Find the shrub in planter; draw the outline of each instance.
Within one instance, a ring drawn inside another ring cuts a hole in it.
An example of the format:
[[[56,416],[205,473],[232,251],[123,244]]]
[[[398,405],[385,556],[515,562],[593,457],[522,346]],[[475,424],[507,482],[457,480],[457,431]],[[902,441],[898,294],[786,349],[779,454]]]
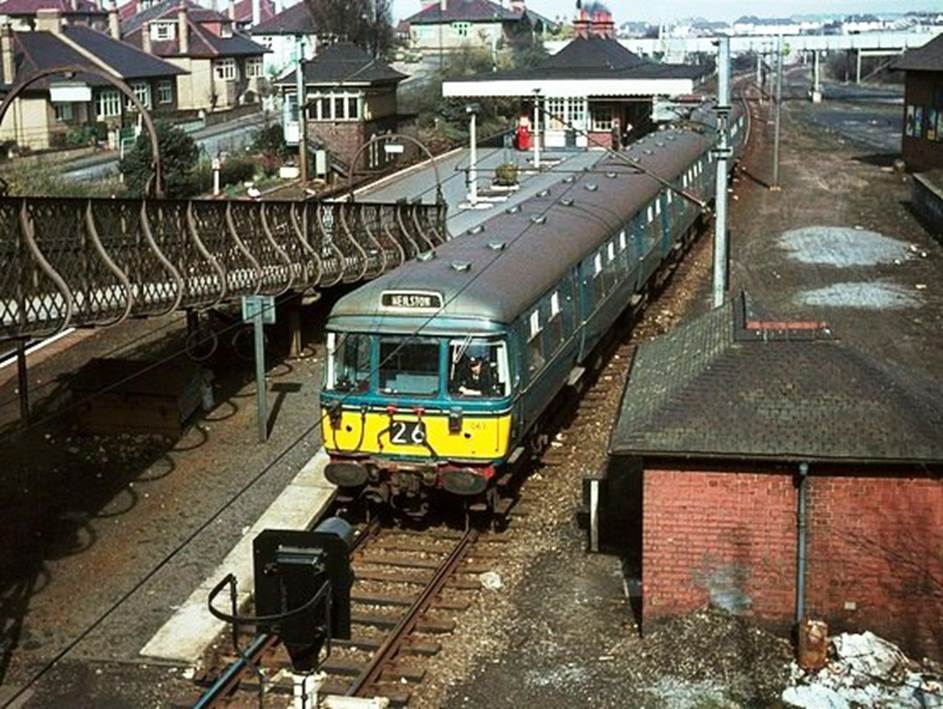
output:
[[[495,168],[495,184],[503,186],[510,186],[518,184],[518,166],[512,163],[502,163]]]
[[[242,183],[253,179],[256,169],[256,163],[252,158],[232,157],[223,162],[220,169],[220,181],[221,185],[229,185]]]

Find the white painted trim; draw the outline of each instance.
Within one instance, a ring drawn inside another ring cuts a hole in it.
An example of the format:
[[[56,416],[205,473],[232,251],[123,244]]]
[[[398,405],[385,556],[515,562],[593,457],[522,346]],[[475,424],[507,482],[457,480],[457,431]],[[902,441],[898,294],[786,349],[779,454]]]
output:
[[[542,97],[574,98],[579,97],[614,97],[663,95],[672,96],[692,93],[695,85],[693,79],[587,79],[579,80],[543,79],[535,77],[530,79],[511,79],[484,81],[445,81],[442,86],[443,97],[533,97],[534,91],[539,90]]]

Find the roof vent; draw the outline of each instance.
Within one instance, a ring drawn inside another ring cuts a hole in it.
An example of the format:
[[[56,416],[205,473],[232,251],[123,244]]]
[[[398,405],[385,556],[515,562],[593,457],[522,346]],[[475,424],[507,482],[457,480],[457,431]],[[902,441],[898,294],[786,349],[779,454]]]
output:
[[[647,149],[643,152],[647,155],[653,155],[654,153],[654,151],[650,149]]]
[[[472,235],[476,235],[482,233],[485,229],[485,224],[480,224],[475,226],[468,229],[466,233]]]
[[[537,193],[537,197],[542,198],[547,197],[551,194],[549,189],[543,189]]]
[[[657,146],[655,147],[661,148],[665,147],[665,143],[662,141],[656,141],[655,145]]]
[[[451,269],[458,272],[468,272],[471,268],[471,263],[467,261],[453,261],[450,265]]]
[[[639,163],[641,162],[641,158],[638,156],[631,156],[630,159],[633,163]]]
[[[562,180],[565,183],[571,183],[575,180],[573,175],[569,175]]]
[[[520,205],[516,205],[509,207],[506,211],[507,214],[514,214],[520,211]]]
[[[585,185],[584,186],[587,191],[594,192],[598,190],[598,185],[594,183],[589,183]]]
[[[560,200],[560,204],[567,207],[573,206],[574,202],[575,201],[571,198],[565,198]]]
[[[436,251],[432,250],[420,253],[416,256],[417,260],[424,262],[431,261],[436,258]]]
[[[613,171],[610,171],[606,172],[606,177],[610,179],[614,179],[617,177],[617,173]]]
[[[531,222],[535,224],[544,224],[546,221],[546,215],[535,215],[531,217]]]
[[[502,241],[489,241],[488,244],[488,248],[494,251],[501,251],[505,250],[507,246],[506,242]]]

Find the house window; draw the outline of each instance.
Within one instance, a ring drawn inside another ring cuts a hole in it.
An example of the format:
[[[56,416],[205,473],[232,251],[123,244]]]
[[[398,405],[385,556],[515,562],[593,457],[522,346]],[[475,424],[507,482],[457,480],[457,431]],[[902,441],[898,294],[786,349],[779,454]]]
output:
[[[226,81],[237,80],[237,69],[235,60],[232,58],[225,58],[214,61],[214,66],[215,74],[218,79]]]
[[[263,76],[263,61],[261,57],[251,57],[246,59],[245,65],[246,77],[249,78],[257,78]]]
[[[471,23],[467,22],[453,22],[451,26],[453,31],[456,36],[463,37],[467,37],[469,33],[471,27]]]
[[[545,103],[546,111],[547,115],[545,121],[550,130],[560,130],[564,128],[567,120],[566,111],[566,99],[560,98],[548,98]]]
[[[347,104],[348,109],[347,116],[348,119],[355,119],[359,118],[359,99],[353,96],[352,97],[348,97]]]
[[[331,120],[331,99],[328,97],[322,97],[320,100],[320,110],[318,118],[322,120]]]
[[[344,108],[345,102],[343,97],[334,97],[334,112],[333,119],[338,120],[345,118],[344,112]]]
[[[157,92],[159,104],[167,104],[173,102],[173,82],[168,80],[161,80],[158,84]]]
[[[132,82],[130,86],[136,98],[144,107],[149,109],[151,106],[151,94],[150,85],[146,82]],[[126,102],[126,108],[130,110],[136,110],[136,108],[129,98]]]
[[[590,108],[591,118],[591,129],[594,131],[610,131],[612,128],[612,109],[608,106],[594,106]]]
[[[96,105],[96,114],[99,119],[114,117],[121,115],[121,97],[118,91],[110,89],[101,91],[98,95]]]
[[[176,22],[154,22],[150,24],[150,36],[153,41],[166,41],[173,40],[175,36]]]
[[[55,103],[54,106],[55,118],[56,122],[71,122],[73,119],[73,109],[71,103]]]
[[[585,104],[583,98],[571,98],[567,100],[567,106],[570,123],[575,127],[580,128],[584,128],[585,116]]]

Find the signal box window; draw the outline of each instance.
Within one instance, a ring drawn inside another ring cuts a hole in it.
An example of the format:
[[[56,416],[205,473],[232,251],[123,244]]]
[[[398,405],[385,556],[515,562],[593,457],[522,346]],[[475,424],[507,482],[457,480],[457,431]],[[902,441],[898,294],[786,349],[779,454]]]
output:
[[[510,395],[507,354],[504,343],[492,342],[482,339],[466,338],[462,340],[451,340],[449,348],[449,394],[454,397],[469,397],[496,398]]]
[[[327,389],[342,392],[364,392],[369,389],[370,373],[370,336],[363,334],[351,334],[339,335],[328,333],[328,344]]]
[[[439,392],[439,346],[437,341],[409,341],[397,339],[381,339],[379,350],[379,388],[382,393],[422,396],[432,396]]]

